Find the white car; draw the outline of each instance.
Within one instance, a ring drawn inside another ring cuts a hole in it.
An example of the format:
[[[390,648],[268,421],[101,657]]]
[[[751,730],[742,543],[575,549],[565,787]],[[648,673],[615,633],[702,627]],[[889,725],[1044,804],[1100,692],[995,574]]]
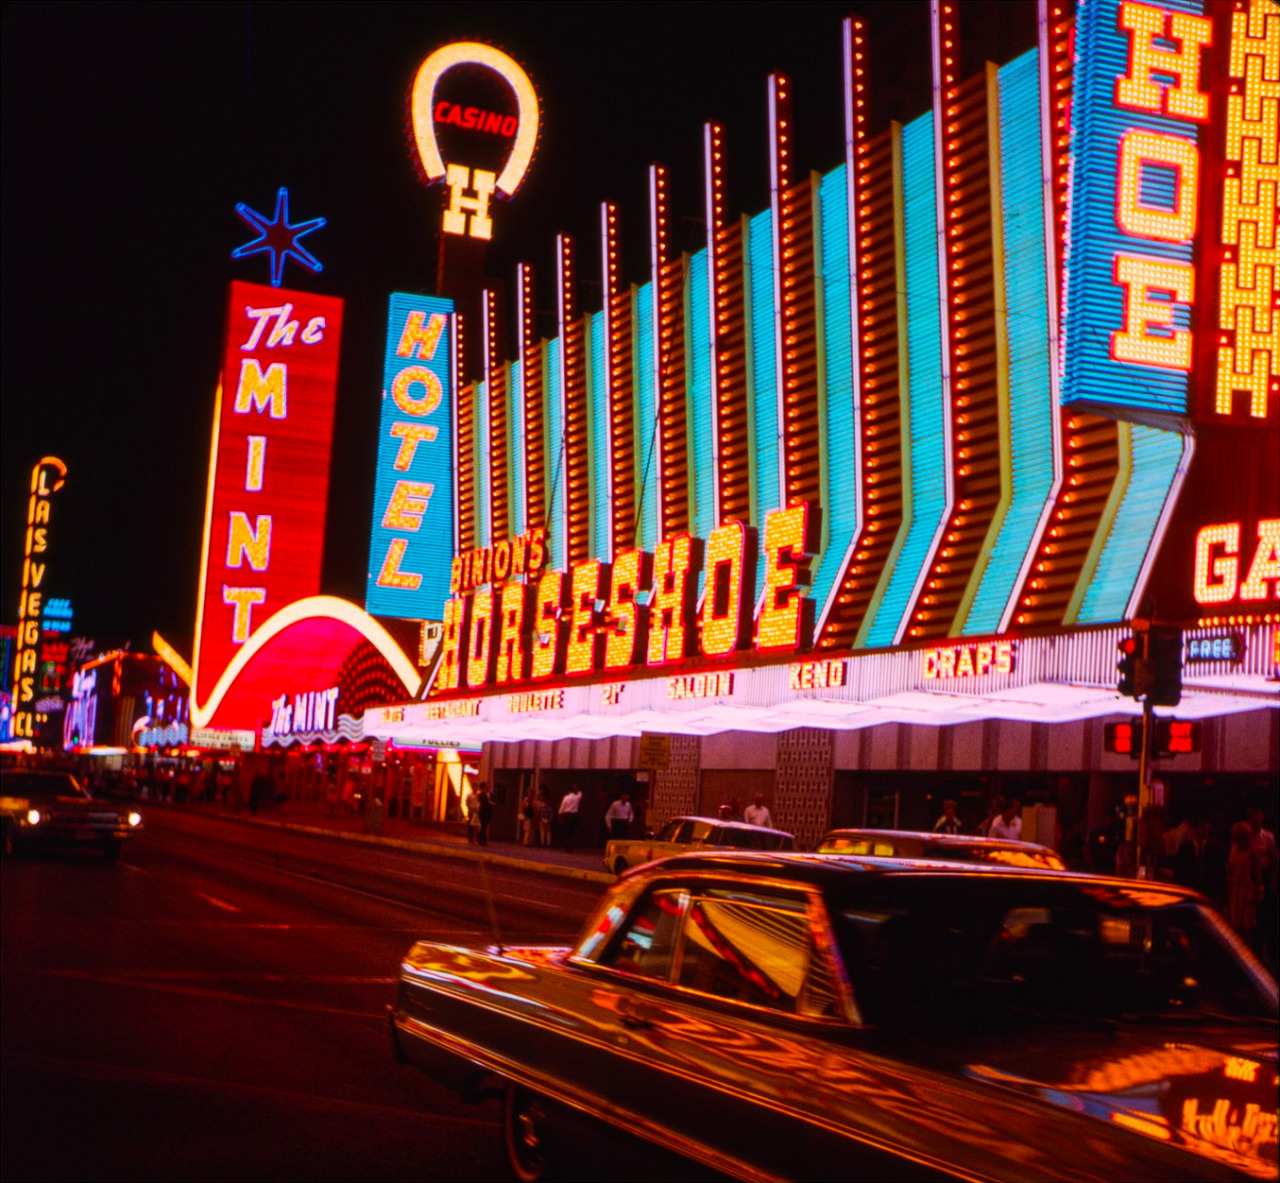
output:
[[[790,851],[794,849],[794,836],[787,832],[745,823],[693,816],[671,818],[656,836],[642,839],[612,839],[605,846],[604,863],[606,868],[620,876],[626,869],[675,854],[704,850],[722,850]]]

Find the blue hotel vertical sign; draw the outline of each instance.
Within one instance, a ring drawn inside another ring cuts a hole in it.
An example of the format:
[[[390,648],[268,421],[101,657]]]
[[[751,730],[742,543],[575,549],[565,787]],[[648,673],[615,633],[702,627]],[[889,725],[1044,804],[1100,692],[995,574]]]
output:
[[[451,300],[398,293],[391,296],[384,370],[370,555],[365,606],[369,614],[408,619],[440,620],[449,594],[455,514],[453,347],[453,304]]]

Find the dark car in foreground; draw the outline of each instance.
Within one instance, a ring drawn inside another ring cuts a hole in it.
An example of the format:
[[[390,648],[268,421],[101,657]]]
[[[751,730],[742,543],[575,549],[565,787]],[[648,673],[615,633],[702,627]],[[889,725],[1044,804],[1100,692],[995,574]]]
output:
[[[37,848],[60,847],[97,847],[108,861],[118,857],[123,843],[142,827],[142,815],[126,804],[92,798],[72,773],[56,771],[15,770],[0,772],[0,824],[3,828],[3,850],[6,856]]]
[[[1065,863],[1052,848],[1030,842],[928,832],[846,828],[829,831],[816,846],[817,853],[988,863],[1051,870],[1065,869]]]
[[[602,1122],[737,1178],[1175,1179],[1276,1178],[1277,986],[1200,896],[1155,883],[1013,868],[812,855],[706,854],[675,857],[626,875],[606,894],[573,948],[462,948],[423,941],[405,957],[390,1022],[396,1055],[473,1099],[501,1090],[507,1151],[518,1178],[541,1179],[574,1162],[573,1119]]]

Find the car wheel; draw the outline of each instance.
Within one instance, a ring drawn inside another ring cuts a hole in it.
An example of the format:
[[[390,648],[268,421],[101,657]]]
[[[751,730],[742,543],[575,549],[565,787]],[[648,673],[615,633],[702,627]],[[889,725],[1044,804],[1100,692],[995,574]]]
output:
[[[621,876],[627,869],[628,865],[625,858],[619,857],[615,862],[614,868],[615,874]]]
[[[120,856],[122,844],[119,839],[112,839],[105,842],[103,848],[103,855],[106,862],[114,861]]]
[[[548,1145],[548,1115],[544,1099],[534,1092],[514,1082],[507,1081],[503,1104],[503,1119],[504,1137],[508,1160],[514,1175],[523,1183],[537,1183],[554,1178],[552,1161]]]

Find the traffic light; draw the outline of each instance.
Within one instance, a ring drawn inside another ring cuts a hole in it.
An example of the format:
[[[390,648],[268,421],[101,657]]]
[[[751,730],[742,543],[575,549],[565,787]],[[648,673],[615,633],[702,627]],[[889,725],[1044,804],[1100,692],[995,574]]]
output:
[[[1161,758],[1185,754],[1192,754],[1201,750],[1202,734],[1202,724],[1197,721],[1178,720],[1166,717],[1157,719],[1154,741],[1155,755]]]
[[[1149,680],[1147,657],[1148,633],[1144,630],[1136,630],[1118,642],[1119,658],[1116,668],[1119,674],[1118,689],[1120,694],[1137,699],[1147,693]]]
[[[1153,626],[1148,635],[1147,664],[1149,668],[1150,684],[1147,693],[1147,701],[1154,706],[1177,706],[1181,700],[1183,635],[1180,628],[1165,626]]]
[[[1128,755],[1133,758],[1139,758],[1141,743],[1141,721],[1123,721],[1104,724],[1104,751]]]

